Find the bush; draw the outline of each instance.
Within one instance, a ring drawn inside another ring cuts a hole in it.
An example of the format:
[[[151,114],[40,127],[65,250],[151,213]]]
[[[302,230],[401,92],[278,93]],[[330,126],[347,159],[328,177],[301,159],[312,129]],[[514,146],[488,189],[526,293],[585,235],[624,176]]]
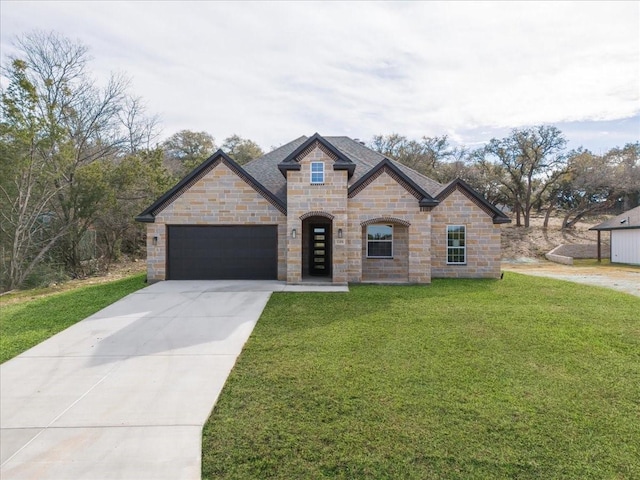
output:
[[[37,264],[32,273],[28,276],[20,287],[24,289],[48,287],[54,284],[63,282],[70,279],[69,275],[66,273],[63,265],[54,263],[43,263]]]

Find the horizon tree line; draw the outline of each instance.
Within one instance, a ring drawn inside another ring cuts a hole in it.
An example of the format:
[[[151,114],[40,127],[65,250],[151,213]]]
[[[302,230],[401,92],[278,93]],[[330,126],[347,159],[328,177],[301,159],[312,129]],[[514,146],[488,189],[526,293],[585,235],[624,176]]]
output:
[[[131,93],[128,79],[123,75],[111,75],[102,87],[90,76],[88,47],[54,32],[32,32],[16,38],[17,54],[7,58],[1,70],[8,83],[0,92],[0,291],[51,283],[67,278],[82,277],[106,270],[123,256],[143,257],[146,231],[133,217],[216,150],[216,140],[210,133],[182,130],[159,142],[159,118],[147,112],[143,99]],[[544,125],[513,130],[506,138],[491,140],[486,146],[476,149],[451,145],[446,135],[413,140],[396,133],[375,135],[367,146],[443,184],[460,177],[493,203],[513,211],[517,226],[529,227],[532,212],[560,212],[564,215],[563,228],[570,228],[589,214],[640,205],[640,144],[637,140],[599,155],[581,148],[567,152],[564,134],[554,126]],[[256,142],[233,133],[219,147],[241,165],[265,153]]]

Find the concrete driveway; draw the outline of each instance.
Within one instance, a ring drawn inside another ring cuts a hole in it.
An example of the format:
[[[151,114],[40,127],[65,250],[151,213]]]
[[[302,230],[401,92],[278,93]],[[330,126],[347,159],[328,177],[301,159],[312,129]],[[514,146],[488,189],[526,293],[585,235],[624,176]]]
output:
[[[130,295],[0,366],[0,475],[1,479],[199,479],[201,471],[201,431],[236,360],[273,291],[346,291],[346,287],[320,286],[287,286],[281,282],[207,281],[160,282]]]

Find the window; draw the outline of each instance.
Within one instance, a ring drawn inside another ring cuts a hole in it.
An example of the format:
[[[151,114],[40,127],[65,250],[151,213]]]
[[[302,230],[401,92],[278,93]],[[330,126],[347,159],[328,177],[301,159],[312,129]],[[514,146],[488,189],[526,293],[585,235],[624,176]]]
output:
[[[447,264],[466,264],[466,227],[462,225],[451,225],[447,227]]]
[[[311,162],[311,184],[320,184],[324,183],[324,162]]]
[[[369,225],[367,228],[367,257],[372,258],[392,258],[393,252],[393,225]]]

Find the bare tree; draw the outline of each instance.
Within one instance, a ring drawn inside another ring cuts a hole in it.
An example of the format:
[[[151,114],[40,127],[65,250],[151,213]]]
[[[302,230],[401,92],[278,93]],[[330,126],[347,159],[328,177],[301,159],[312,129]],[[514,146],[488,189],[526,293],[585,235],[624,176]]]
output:
[[[15,59],[5,72],[10,81],[7,90],[2,92],[0,124],[0,228],[3,251],[2,263],[4,274],[1,279],[4,289],[12,289],[20,285],[66,231],[64,227],[58,228],[54,225],[55,219],[51,214],[51,203],[54,197],[59,194],[61,188],[55,185],[55,171],[43,153],[51,150],[47,137],[41,134],[44,124],[39,114],[37,92],[26,76],[27,64]]]
[[[77,248],[81,237],[94,220],[99,210],[99,200],[104,191],[104,183],[96,181],[94,163],[114,159],[131,143],[121,121],[126,99],[127,80],[122,76],[111,76],[102,89],[90,78],[87,69],[89,58],[86,46],[55,33],[33,32],[17,38],[18,55],[9,58],[3,69],[11,83],[2,93],[3,150],[9,155],[2,159],[13,166],[4,170],[11,174],[2,180],[4,202],[17,207],[5,210],[4,226],[11,227],[12,242],[22,245],[21,249],[12,249],[10,263],[22,272],[9,274],[8,286],[17,286],[54,246],[58,247],[71,271],[79,266]],[[37,241],[25,242],[26,231]]]
[[[446,135],[433,137],[422,136],[420,140],[411,140],[400,134],[394,133],[387,135],[375,135],[369,145],[370,148],[415,170],[425,175],[440,181],[441,173],[440,168],[444,162],[457,160],[465,152],[452,148]]]
[[[146,116],[146,108],[141,97],[135,97],[127,95],[122,109],[119,114],[120,121],[124,128],[127,136],[126,149],[128,153],[135,153],[141,150],[147,151],[152,149],[152,142],[158,138],[159,119],[158,115]]]

